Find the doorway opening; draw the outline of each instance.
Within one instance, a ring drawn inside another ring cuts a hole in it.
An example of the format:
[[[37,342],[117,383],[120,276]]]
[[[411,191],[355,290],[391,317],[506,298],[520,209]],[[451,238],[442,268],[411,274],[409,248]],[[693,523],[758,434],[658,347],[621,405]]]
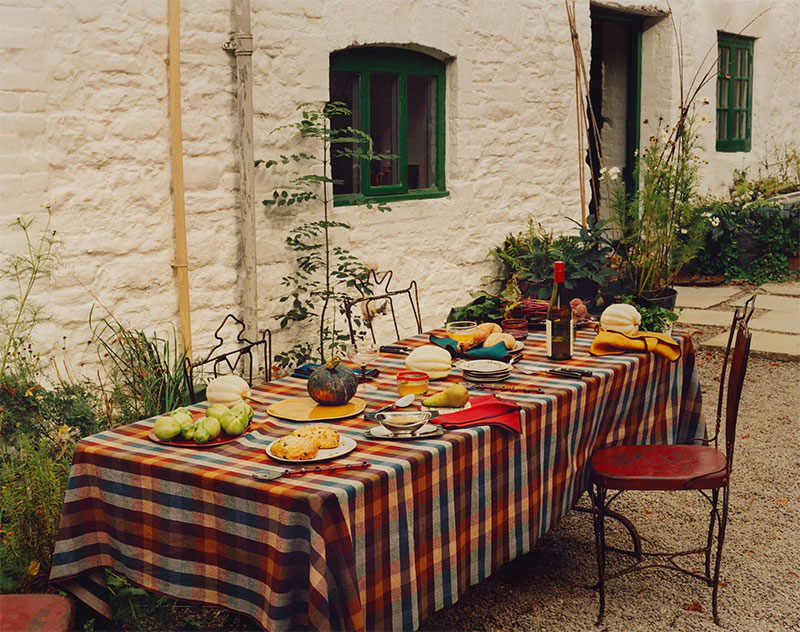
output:
[[[636,193],[637,183],[634,177],[640,137],[641,83],[643,16],[627,14],[591,6],[591,21],[592,37],[589,97],[598,129],[589,129],[590,166],[592,170],[593,193],[588,210],[599,219],[608,219],[611,215],[605,185],[600,181],[599,149],[596,138],[600,139],[605,168],[612,173],[617,170],[628,195]]]

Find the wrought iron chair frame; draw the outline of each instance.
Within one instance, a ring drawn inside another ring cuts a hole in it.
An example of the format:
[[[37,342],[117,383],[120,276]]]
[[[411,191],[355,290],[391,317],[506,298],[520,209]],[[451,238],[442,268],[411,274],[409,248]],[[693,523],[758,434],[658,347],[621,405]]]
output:
[[[354,325],[352,311],[353,307],[365,303],[366,321],[373,343],[377,343],[373,326],[373,319],[369,310],[370,303],[385,300],[388,304],[397,340],[401,338],[394,305],[393,298],[404,294],[408,296],[417,329],[417,334],[423,333],[419,305],[418,291],[416,281],[412,280],[407,288],[400,290],[389,290],[389,285],[392,279],[393,271],[382,272],[380,279],[374,270],[370,270],[368,277],[364,282],[354,284],[360,295],[356,298],[346,297],[343,302],[350,338],[352,343],[356,342],[357,329]],[[385,292],[381,294],[371,294],[370,282],[377,287],[385,286]]]
[[[247,382],[253,385],[253,353],[260,349],[263,354],[264,378],[266,382],[270,381],[271,375],[271,360],[272,356],[271,333],[269,329],[262,330],[260,339],[253,341],[245,337],[245,323],[232,314],[228,314],[214,333],[214,337],[219,341],[203,359],[193,362],[188,357],[184,359],[184,374],[192,403],[196,403],[196,394],[194,390],[194,370],[204,365],[211,364],[214,377],[219,375],[218,369],[224,365],[233,373],[239,367],[243,357],[247,356]],[[237,348],[215,356],[214,353],[225,344],[224,338],[220,336],[220,332],[230,320],[234,321],[240,328],[235,340],[242,345]]]
[[[599,610],[596,626],[601,624],[605,611],[605,581],[631,573],[652,568],[661,568],[681,572],[700,580],[712,587],[712,610],[714,622],[719,626],[718,598],[720,566],[728,516],[730,479],[740,396],[748,363],[751,337],[748,324],[754,310],[755,294],[734,314],[722,366],[716,416],[715,434],[712,438],[695,440],[705,445],[712,444],[717,449],[721,426],[723,405],[725,401],[725,475],[723,484],[700,489],[690,486],[693,481],[719,474],[723,470],[705,473],[687,480],[684,484],[684,489],[696,489],[711,505],[709,528],[705,547],[673,552],[643,552],[640,547],[638,534],[632,524],[625,524],[634,539],[636,552],[620,551],[637,556],[637,561],[608,577],[605,572],[606,551],[615,549],[606,545],[605,538],[604,517],[609,516],[619,519],[619,514],[609,510],[609,506],[626,490],[620,489],[607,499],[608,488],[603,487],[593,476],[590,485],[590,493],[594,518],[595,543],[598,569],[598,581],[593,588],[599,589]],[[680,566],[674,558],[703,553],[705,558],[704,574]],[[711,572],[711,558],[714,530],[717,523],[717,543],[713,576]],[[725,380],[733,346],[733,364],[727,384]],[[651,562],[644,564],[646,558],[666,558],[666,563]],[[719,510],[720,489],[722,493],[722,506]]]

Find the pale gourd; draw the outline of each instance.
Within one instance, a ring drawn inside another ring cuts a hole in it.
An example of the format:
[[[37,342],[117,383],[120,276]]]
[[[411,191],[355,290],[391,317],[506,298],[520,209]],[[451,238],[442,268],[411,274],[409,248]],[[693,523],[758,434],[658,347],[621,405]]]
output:
[[[433,345],[424,345],[413,350],[405,359],[405,366],[410,370],[423,372],[428,374],[429,378],[434,380],[446,377],[449,373],[451,368],[452,360],[448,351],[440,347]]]
[[[250,395],[250,391],[248,383],[240,377],[235,375],[225,375],[213,379],[207,386],[206,393],[206,397],[210,405],[217,403],[221,403],[230,407],[243,400]]]
[[[627,335],[632,335],[637,332],[641,323],[641,316],[637,309],[633,306],[628,304],[612,304],[603,311],[600,318],[600,326],[603,330],[618,332]]]
[[[500,342],[504,343],[506,349],[512,349],[516,346],[516,341],[513,336],[507,333],[491,333],[486,339],[483,346],[488,348],[493,346]]]

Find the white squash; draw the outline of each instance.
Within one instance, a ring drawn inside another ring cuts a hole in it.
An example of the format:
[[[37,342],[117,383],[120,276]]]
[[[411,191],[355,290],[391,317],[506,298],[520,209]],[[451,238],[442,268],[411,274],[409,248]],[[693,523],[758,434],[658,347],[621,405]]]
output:
[[[230,374],[218,377],[209,382],[206,389],[206,397],[210,405],[216,403],[220,403],[230,407],[243,400],[250,395],[249,385],[245,380],[238,376]]]
[[[600,327],[605,330],[617,332],[628,335],[635,334],[638,330],[641,323],[641,316],[637,309],[631,305],[622,303],[609,305],[600,316]]]
[[[495,345],[500,342],[503,342],[507,350],[513,349],[516,345],[516,341],[511,334],[505,333],[492,333],[485,339],[483,346],[486,347],[490,347]]]
[[[450,372],[452,361],[450,354],[446,349],[435,345],[424,345],[413,350],[405,359],[405,365],[409,370],[426,372],[431,380],[440,379],[446,377]]]

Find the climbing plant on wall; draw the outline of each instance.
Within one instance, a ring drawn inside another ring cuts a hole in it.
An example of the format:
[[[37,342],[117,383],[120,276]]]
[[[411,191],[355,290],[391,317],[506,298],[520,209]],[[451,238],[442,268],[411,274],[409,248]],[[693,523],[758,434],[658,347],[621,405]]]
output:
[[[342,302],[348,291],[359,281],[366,282],[368,269],[346,248],[334,244],[333,231],[349,231],[351,224],[329,218],[333,203],[332,186],[340,182],[330,175],[331,158],[346,156],[358,161],[390,159],[394,156],[373,153],[371,140],[368,134],[348,126],[331,128],[332,117],[349,117],[351,111],[342,102],[331,102],[321,107],[307,102],[298,108],[301,114],[299,122],[276,128],[273,133],[292,128],[298,133],[298,144],[310,139],[316,143],[317,154],[299,152],[281,156],[276,160],[256,160],[256,166],[268,169],[285,165],[299,165],[305,168],[305,173],[291,179],[288,186],[276,188],[262,204],[268,208],[308,205],[318,205],[321,217],[292,228],[284,242],[296,257],[296,270],[282,278],[281,283],[289,292],[280,299],[286,310],[276,316],[281,328],[301,323],[316,327],[316,342],[299,341],[287,351],[276,354],[275,359],[280,367],[292,367],[309,360],[325,361],[328,355],[342,352],[348,337]],[[391,209],[384,204],[372,203],[362,195],[352,197],[351,202],[384,212]]]

